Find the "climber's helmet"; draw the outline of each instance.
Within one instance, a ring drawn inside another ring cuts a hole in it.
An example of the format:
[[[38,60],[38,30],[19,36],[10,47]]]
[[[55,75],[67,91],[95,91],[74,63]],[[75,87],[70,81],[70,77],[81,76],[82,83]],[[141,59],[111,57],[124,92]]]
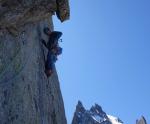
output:
[[[52,31],[47,27],[45,27],[44,30],[43,30],[46,35],[50,35]]]

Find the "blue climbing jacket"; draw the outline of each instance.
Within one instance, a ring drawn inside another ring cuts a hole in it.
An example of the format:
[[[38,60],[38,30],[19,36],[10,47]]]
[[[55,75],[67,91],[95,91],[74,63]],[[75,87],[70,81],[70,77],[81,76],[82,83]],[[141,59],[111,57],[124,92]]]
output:
[[[53,70],[54,64],[55,63],[57,59],[56,55],[55,55],[50,51],[48,51],[47,58],[46,62],[45,67],[47,70]]]
[[[48,33],[49,29],[50,28],[44,28],[44,33],[49,36],[49,40],[47,44],[43,39],[42,42],[48,49],[47,59],[45,65],[45,69],[48,70],[53,70],[54,66],[54,64],[57,60],[57,56],[61,54],[62,54],[62,49],[63,48],[59,47],[58,41],[61,36],[62,36],[62,32],[56,31],[51,32],[50,34]],[[54,51],[51,50],[54,49]]]

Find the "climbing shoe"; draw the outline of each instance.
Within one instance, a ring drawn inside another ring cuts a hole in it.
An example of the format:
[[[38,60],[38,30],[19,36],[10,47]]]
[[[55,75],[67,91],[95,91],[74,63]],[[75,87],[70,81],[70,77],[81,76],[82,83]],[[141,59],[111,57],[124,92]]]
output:
[[[50,77],[52,75],[53,71],[51,70],[45,70],[45,75],[46,73],[47,77]]]

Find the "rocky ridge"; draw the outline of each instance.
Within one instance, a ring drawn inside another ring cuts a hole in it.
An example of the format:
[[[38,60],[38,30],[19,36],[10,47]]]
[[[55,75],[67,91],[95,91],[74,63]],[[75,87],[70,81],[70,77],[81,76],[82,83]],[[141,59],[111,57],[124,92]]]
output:
[[[142,117],[140,119],[136,121],[136,124],[147,124],[146,119],[145,120],[144,116],[140,116]]]
[[[101,106],[100,106],[97,104],[96,104],[89,109],[91,110],[86,110],[82,104],[81,101],[78,101],[78,103],[76,107],[76,109],[74,113],[74,118],[73,116],[72,124],[124,124],[122,120],[121,120],[117,117],[115,117],[111,115],[109,115],[102,110]],[[147,124],[146,119],[143,117],[145,116],[141,116],[141,118],[137,120],[136,119],[136,124]]]
[[[76,107],[76,111],[75,111],[73,119],[72,124],[123,124],[123,123],[119,118],[109,115],[106,114],[98,104],[96,104],[93,106],[92,106],[90,110],[86,110],[83,106],[81,102],[79,101]]]

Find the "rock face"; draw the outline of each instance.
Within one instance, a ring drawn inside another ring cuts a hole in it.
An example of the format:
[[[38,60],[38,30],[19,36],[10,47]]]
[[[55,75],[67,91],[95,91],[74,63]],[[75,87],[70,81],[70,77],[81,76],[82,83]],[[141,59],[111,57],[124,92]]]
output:
[[[55,12],[57,13],[58,18],[62,21],[63,21],[69,18],[70,13],[69,10],[69,5],[68,0],[0,0],[0,28],[6,27],[8,28],[13,26],[18,28],[18,27],[31,22],[35,22],[47,18]]]
[[[139,120],[136,121],[136,124],[147,124],[146,120],[143,115]]]
[[[41,38],[48,40],[47,36],[43,34],[43,28],[47,26],[53,29],[53,25],[51,17],[52,13],[56,11],[61,21],[68,19],[69,13],[68,1],[62,0],[4,0],[0,0],[0,124],[67,124],[66,120],[63,101],[60,89],[58,78],[56,71],[50,78],[47,78],[44,72],[44,62],[47,51],[46,49],[40,41]],[[60,9],[65,8],[65,11]]]
[[[123,124],[123,123],[120,119],[110,115],[107,115],[98,104],[95,104],[95,106],[92,106],[90,110],[86,110],[83,106],[81,102],[79,101],[76,107],[76,111],[75,111],[73,119],[72,124]]]

